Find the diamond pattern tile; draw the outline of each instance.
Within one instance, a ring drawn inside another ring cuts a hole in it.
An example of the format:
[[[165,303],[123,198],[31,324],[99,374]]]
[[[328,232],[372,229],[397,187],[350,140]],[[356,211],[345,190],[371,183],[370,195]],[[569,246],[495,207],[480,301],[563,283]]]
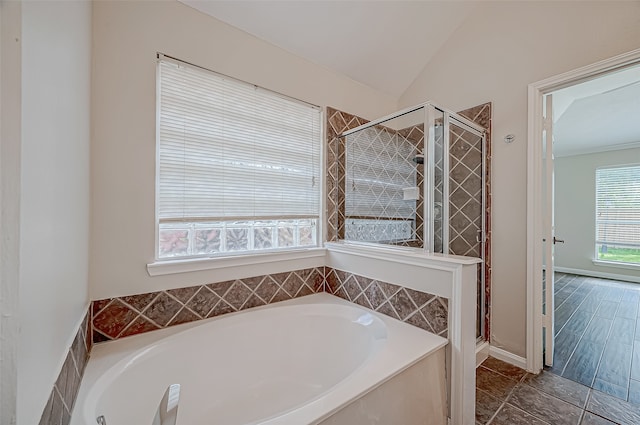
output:
[[[225,296],[225,300],[236,310],[240,310],[243,305],[248,299],[251,296],[252,292],[241,280],[236,280],[229,290]]]
[[[168,324],[170,326],[191,322],[202,319],[197,315],[191,311],[185,306],[174,316]]]
[[[138,334],[166,327],[203,319],[293,298],[324,291],[325,267],[304,269],[270,275],[263,275],[202,285],[96,301],[92,302],[91,310],[93,314],[90,327],[91,342],[101,342]],[[354,279],[354,286],[361,291],[358,281]]]
[[[177,300],[163,291],[144,311],[145,316],[153,322],[162,327],[166,326],[180,309],[182,304]]]
[[[343,161],[339,165],[338,170],[344,174],[344,185],[340,179],[339,189],[343,191],[345,200],[344,209],[339,208],[338,215],[343,214],[347,217],[344,230],[340,228],[338,233],[346,239],[350,240],[418,246],[422,246],[423,240],[422,233],[423,225],[421,201],[405,201],[403,188],[424,186],[423,166],[417,166],[413,159],[418,151],[422,151],[423,133],[421,126],[416,126],[398,131],[379,125],[348,136],[344,139],[346,154]]]
[[[327,274],[328,292],[347,300],[394,318],[447,338],[448,334],[448,304],[447,300],[434,295],[389,283],[376,280],[332,268]]]
[[[154,324],[142,316],[138,316],[123,332],[118,335],[119,338],[123,337],[133,335],[158,329],[160,329],[160,327]]]
[[[199,288],[195,294],[186,304],[189,309],[199,315],[200,318],[206,318],[213,307],[220,299],[220,297],[207,287],[204,286]]]
[[[93,324],[94,329],[100,332],[111,339],[116,338],[125,327],[135,319],[137,315],[135,311],[119,300],[114,300],[104,307],[101,311],[94,315]]]
[[[71,346],[67,352],[65,360],[51,391],[48,401],[42,413],[39,423],[41,425],[57,424],[66,425],[70,423],[71,412],[74,406],[76,398],[91,349],[91,342],[86,339],[86,336],[89,332],[89,326],[92,309],[89,308],[85,317],[81,323],[77,331]],[[112,303],[110,299],[109,302],[101,304],[103,309]]]

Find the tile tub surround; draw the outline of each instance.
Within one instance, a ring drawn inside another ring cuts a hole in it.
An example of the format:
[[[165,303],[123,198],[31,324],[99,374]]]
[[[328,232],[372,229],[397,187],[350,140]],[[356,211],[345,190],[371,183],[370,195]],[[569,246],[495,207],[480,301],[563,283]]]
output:
[[[448,300],[425,292],[418,291],[393,284],[372,279],[335,269],[327,268],[326,283],[326,292],[386,315],[413,325],[448,339]]]
[[[640,423],[640,406],[614,397],[546,371],[542,371],[539,375],[532,375],[521,369],[490,357],[477,369],[476,392],[476,425],[517,425],[522,424],[547,425],[551,424],[570,425],[635,425]]]
[[[168,290],[101,300],[92,302],[93,343],[111,340],[180,324],[213,317],[224,314],[324,291],[324,266],[293,271]]]
[[[328,267],[320,267],[294,271],[156,292],[94,301],[92,305],[93,342],[97,343],[220,315],[324,291],[446,338],[448,334],[448,300],[434,295],[348,273]]]
[[[70,424],[71,414],[89,356],[92,346],[91,336],[89,331],[90,327],[89,319],[90,317],[90,310],[88,310],[76,334],[73,342],[67,353],[64,363],[52,390],[40,420],[39,425],[65,425]]]

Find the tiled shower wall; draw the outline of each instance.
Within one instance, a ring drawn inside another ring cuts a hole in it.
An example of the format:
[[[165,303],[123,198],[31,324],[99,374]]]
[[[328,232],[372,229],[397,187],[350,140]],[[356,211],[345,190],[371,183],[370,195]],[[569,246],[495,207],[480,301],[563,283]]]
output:
[[[422,204],[414,200],[404,200],[403,188],[417,187],[422,179],[422,165],[418,166],[413,160],[422,149],[422,145],[412,139],[419,138],[419,131],[417,126],[398,131],[382,125],[375,125],[347,136],[343,141],[346,151],[345,155],[338,158],[345,162],[339,166],[345,170],[344,227],[338,229],[339,238],[356,241],[376,242],[408,246],[423,247],[422,221],[423,210],[417,208]]]
[[[91,349],[92,343],[90,332],[90,311],[88,311],[83,320],[77,332],[73,342],[67,353],[63,366],[54,385],[40,420],[39,425],[66,425],[70,423],[71,413],[76,398]]]

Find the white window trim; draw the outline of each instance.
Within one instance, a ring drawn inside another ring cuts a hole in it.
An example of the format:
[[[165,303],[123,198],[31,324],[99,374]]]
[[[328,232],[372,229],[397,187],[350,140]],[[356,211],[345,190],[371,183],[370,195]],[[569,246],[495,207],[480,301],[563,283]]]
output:
[[[237,268],[260,264],[268,264],[296,260],[325,257],[326,253],[326,249],[322,247],[314,247],[312,248],[299,248],[295,250],[291,250],[263,253],[250,252],[243,254],[214,258],[210,257],[206,258],[174,259],[167,261],[157,261],[147,264],[147,271],[150,276],[157,276],[181,273],[211,270],[216,270],[228,268]]]
[[[636,270],[640,270],[640,264],[620,262],[600,260],[598,259],[593,259],[592,261],[594,265],[614,268],[625,269]]]

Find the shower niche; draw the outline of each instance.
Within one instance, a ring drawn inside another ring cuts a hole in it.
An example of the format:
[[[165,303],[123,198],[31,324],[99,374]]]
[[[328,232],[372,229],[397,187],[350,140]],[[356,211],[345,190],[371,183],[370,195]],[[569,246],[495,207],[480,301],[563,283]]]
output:
[[[477,337],[482,340],[488,331],[486,286],[490,271],[488,241],[490,221],[488,215],[488,172],[487,129],[473,120],[477,120],[488,127],[490,120],[490,103],[467,111],[466,117],[430,103],[426,103],[371,122],[334,110],[329,110],[329,183],[328,240],[341,240],[353,243],[376,244],[425,250],[434,253],[479,257],[486,261],[478,265],[478,306]]]

